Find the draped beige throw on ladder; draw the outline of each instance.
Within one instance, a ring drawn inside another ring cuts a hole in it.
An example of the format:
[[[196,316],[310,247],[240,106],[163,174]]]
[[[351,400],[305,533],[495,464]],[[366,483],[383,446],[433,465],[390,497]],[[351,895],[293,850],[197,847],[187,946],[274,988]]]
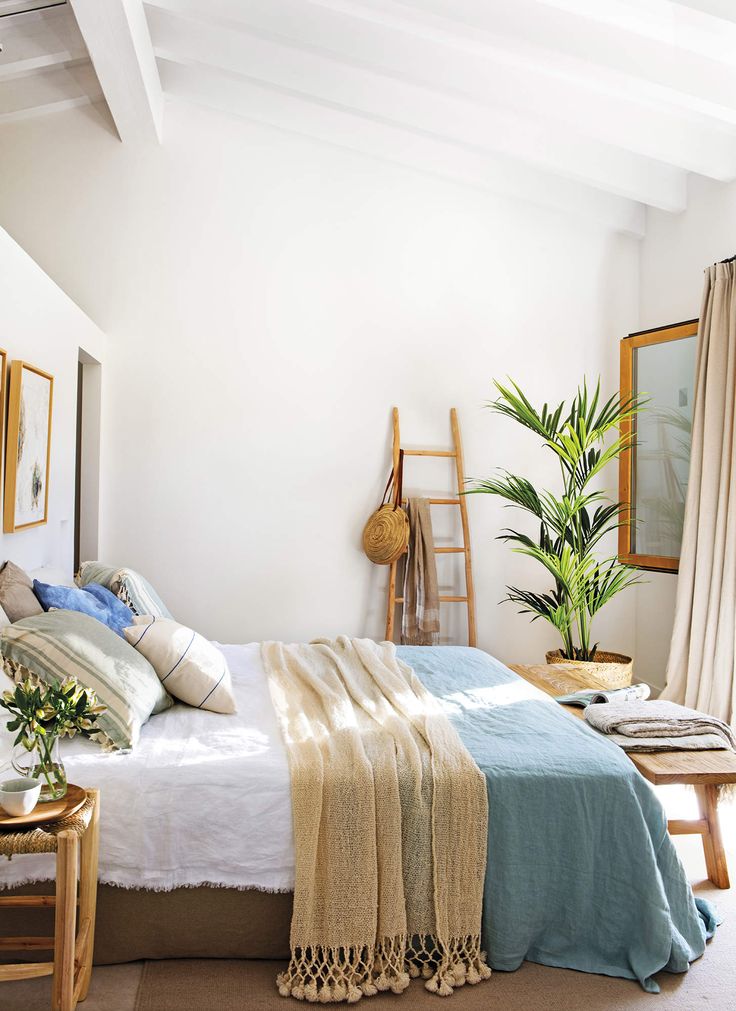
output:
[[[290,763],[296,867],[290,965],[277,981],[281,995],[322,1002],[354,1001],[382,990],[404,991],[412,976],[424,975],[426,988],[445,997],[464,982],[475,983],[491,975],[480,950],[480,924],[486,857],[488,809],[485,779],[430,693],[407,665],[397,659],[394,644],[342,637],[305,645],[263,644],[262,655]]]
[[[435,550],[429,503],[426,498],[409,498],[407,510],[410,530],[408,552],[405,559],[402,618],[402,643],[414,645],[435,645],[439,639],[439,594]]]
[[[736,618],[736,261],[715,264],[706,270],[698,336],[690,470],[685,512],[674,625],[667,670],[667,684],[661,698],[685,704],[728,722],[736,720],[736,676],[735,672]]]

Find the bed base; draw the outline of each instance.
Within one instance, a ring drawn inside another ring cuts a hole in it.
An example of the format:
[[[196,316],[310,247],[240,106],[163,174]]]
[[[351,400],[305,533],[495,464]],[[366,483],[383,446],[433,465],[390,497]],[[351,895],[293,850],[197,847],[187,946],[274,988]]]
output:
[[[289,957],[289,931],[292,908],[292,894],[209,887],[178,888],[168,892],[126,889],[101,884],[98,891],[94,955],[94,964],[113,964],[145,959],[188,958],[243,958],[282,959]],[[34,907],[2,911],[3,927],[16,936],[48,935],[53,932],[53,908]],[[49,881],[1,891],[1,896],[49,894]],[[29,951],[20,958],[16,952],[1,953],[0,961],[15,962],[37,958],[37,952]]]

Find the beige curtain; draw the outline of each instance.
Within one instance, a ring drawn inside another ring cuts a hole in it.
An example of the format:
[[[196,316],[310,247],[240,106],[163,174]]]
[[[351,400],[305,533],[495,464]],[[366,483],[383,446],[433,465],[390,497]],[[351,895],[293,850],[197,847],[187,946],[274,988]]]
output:
[[[688,705],[732,723],[736,715],[736,677],[734,673],[736,628],[736,267],[734,261],[715,264],[706,270],[699,327],[691,459],[673,634],[668,662],[666,687],[662,697]]]

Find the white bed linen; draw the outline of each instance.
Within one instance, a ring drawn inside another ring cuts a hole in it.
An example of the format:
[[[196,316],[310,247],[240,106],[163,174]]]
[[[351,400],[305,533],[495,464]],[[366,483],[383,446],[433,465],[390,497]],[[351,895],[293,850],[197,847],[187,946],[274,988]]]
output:
[[[221,647],[230,667],[238,711],[234,716],[193,709],[182,704],[151,718],[142,730],[140,741],[133,752],[106,754],[90,742],[76,739],[62,742],[63,756],[70,782],[101,789],[100,882],[127,887],[160,890],[203,884],[281,891],[294,888],[294,855],[288,762],[269,694],[258,643]],[[0,861],[0,887],[53,878],[53,857],[29,855]],[[1,730],[0,767],[8,759],[10,739],[8,733]],[[3,780],[13,774],[6,768],[0,775]]]

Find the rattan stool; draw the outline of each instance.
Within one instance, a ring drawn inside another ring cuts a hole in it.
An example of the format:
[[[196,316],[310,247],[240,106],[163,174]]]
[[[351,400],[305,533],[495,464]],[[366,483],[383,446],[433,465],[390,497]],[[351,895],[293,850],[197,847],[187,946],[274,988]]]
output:
[[[0,907],[55,907],[55,937],[0,937],[0,950],[15,951],[36,949],[54,951],[54,961],[0,965],[0,981],[17,980],[53,975],[52,1011],[74,1011],[78,1001],[86,999],[91,976],[96,908],[99,830],[99,794],[97,790],[88,790],[84,805],[74,815],[52,824],[17,832],[0,832],[0,857],[34,853],[56,853],[56,895],[0,896]]]

